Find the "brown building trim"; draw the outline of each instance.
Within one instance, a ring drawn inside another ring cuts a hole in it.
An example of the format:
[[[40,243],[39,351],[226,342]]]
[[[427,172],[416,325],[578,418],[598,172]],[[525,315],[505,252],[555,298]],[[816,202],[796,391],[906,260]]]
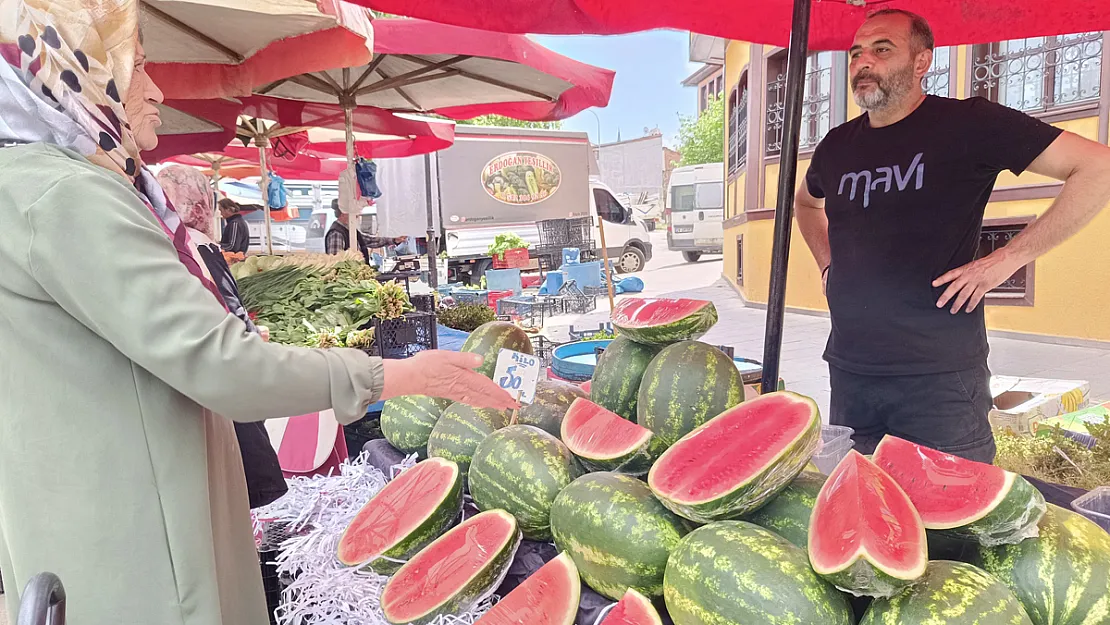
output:
[[[1041,199],[1052,199],[1058,196],[1063,186],[1063,182],[1050,182],[1000,188],[995,188],[990,197],[989,203]],[[997,224],[1001,225],[1013,225],[1011,224]]]
[[[1026,267],[1026,289],[1024,294],[1020,295],[987,294],[984,299],[985,305],[996,306],[1019,306],[1030,307],[1035,305],[1035,274],[1036,262],[1032,261]],[[985,218],[982,223],[983,227],[1002,226],[1029,225],[1038,219],[1035,215],[1024,215],[995,218]]]
[[[736,216],[724,221],[722,226],[726,229],[737,227],[752,221],[767,220],[774,220],[776,210],[772,208],[760,208],[758,209],[753,209],[742,212]]]
[[[749,45],[749,57],[758,61],[749,63],[748,86],[749,92],[747,122],[748,130],[747,174],[741,209],[762,205],[762,199],[759,195],[765,175],[764,168],[759,165],[764,151],[764,107],[766,87],[765,61],[762,60],[764,48],[762,44]]]
[[[1092,101],[1082,104],[1065,108],[1052,108],[1046,111],[1030,113],[1032,116],[1047,123],[1056,123],[1098,116],[1101,103],[1100,103],[1102,96],[1100,94],[1100,101]]]
[[[1110,141],[1110,63],[1106,51],[1110,49],[1110,31],[1103,32],[1103,40],[1102,45],[1104,56],[1101,66],[1101,83],[1099,103],[1099,120],[1097,141],[1105,145]]]

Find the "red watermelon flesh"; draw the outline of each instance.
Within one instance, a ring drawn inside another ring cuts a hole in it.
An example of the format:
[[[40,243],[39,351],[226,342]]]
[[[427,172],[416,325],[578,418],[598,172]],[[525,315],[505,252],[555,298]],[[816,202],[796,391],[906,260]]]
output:
[[[581,584],[577,568],[567,553],[563,552],[535,572],[513,590],[477,621],[475,625],[574,625],[580,601]]]
[[[561,438],[571,451],[585,462],[595,461],[605,463],[620,465],[646,446],[652,436],[651,430],[629,421],[585,398],[576,398],[568,410],[561,425]],[[603,470],[611,470],[617,467],[613,466]]]
[[[713,302],[707,300],[652,298],[626,298],[619,303],[611,314],[612,325],[622,334],[638,342],[654,345],[665,345],[685,340],[695,339],[705,334],[719,319]]]
[[[862,455],[853,450],[834,470],[819,493],[811,516],[808,549],[813,570],[841,589],[853,594],[888,597],[924,574],[928,560],[925,528],[910,499],[894,480]]]
[[[662,625],[662,621],[651,601],[635,590],[630,588],[617,605],[612,608],[599,625]]]
[[[584,382],[582,382],[579,386],[580,388],[587,393],[589,393],[591,389],[591,384],[592,380],[588,380]]]

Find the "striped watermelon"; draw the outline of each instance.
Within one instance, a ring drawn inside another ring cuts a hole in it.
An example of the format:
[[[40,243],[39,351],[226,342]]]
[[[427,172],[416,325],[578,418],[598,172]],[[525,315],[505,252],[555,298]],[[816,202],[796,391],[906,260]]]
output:
[[[928,563],[928,554],[925,527],[909,498],[893,479],[853,449],[832,473],[819,494],[811,516],[808,544],[808,555],[814,571],[842,590],[858,596],[890,597],[922,576]]]
[[[1085,517],[1050,504],[1039,526],[1039,536],[1014,545],[980,548],[978,564],[1008,585],[1025,608],[1034,625],[1110,625],[1110,534]]]
[[[380,425],[382,433],[392,446],[406,454],[417,453],[423,458],[427,456],[427,442],[432,430],[442,414],[452,404],[451,400],[420,395],[407,395],[390,399],[386,401],[381,414]]]
[[[481,513],[463,522],[426,547],[399,569],[387,582],[379,601],[385,620],[395,625],[407,624],[424,625],[443,615],[469,611],[495,591],[508,571],[521,540],[521,535],[513,516],[504,511],[496,510]]]
[[[469,480],[470,494],[480,510],[504,509],[515,517],[525,537],[530,540],[547,540],[551,538],[550,515],[552,503],[561,490],[577,476],[570,451],[556,438],[538,428],[526,425],[512,425],[491,434],[477,447],[470,469]]]
[[[904,589],[892,598],[873,601],[859,625],[1003,625],[1033,625],[1018,599],[1002,582],[984,571],[970,564],[947,561],[931,561],[923,577],[916,583]]]
[[[593,590],[615,601],[620,599],[630,587],[647,596],[662,595],[663,576],[669,554],[687,530],[683,521],[661,505],[642,481],[626,475],[600,472],[583,476],[574,481],[557,496],[551,511],[551,527],[556,545],[573,558],[583,579]]]
[[[587,399],[579,398],[571,405],[562,424],[561,438],[573,454],[591,471],[614,471],[635,475],[643,475],[650,469],[653,459],[649,451],[649,443],[652,436],[651,431],[624,419]]]
[[[788,391],[780,391],[760,396],[724,412],[684,437],[659,457],[648,474],[648,484],[664,505],[687,519],[702,523],[727,518],[738,518],[759,508],[786,487],[804,468],[819,440],[821,422],[817,405],[810,399]]]
[[[687,535],[673,551],[667,564],[664,585],[664,595],[669,615],[676,625],[853,625],[853,613],[846,597],[814,573],[804,552],[785,539],[765,529],[743,521],[722,521],[703,526]]]
[[[478,353],[484,357],[483,365],[476,370],[480,373],[492,379],[498,356],[501,349],[507,349],[527,354],[533,354],[533,348],[529,338],[523,329],[509,322],[497,321],[492,321],[479,326],[468,337],[460,350],[464,352]]]
[[[763,506],[745,516],[746,520],[778,534],[800,548],[808,551],[808,541],[810,520],[817,497],[827,478],[819,473],[806,470],[802,472],[778,495]]]
[[[642,298],[626,298],[620,302],[612,312],[611,317],[612,324],[622,334],[638,342],[651,345],[667,345],[681,341],[697,339],[706,333],[718,320],[717,310],[711,301],[688,299]]]
[[[1046,503],[1042,494],[1022,477],[992,465],[972,461],[921,446],[886,434],[873,453],[874,462],[904,489],[919,512],[927,529],[943,531],[952,537],[976,541],[987,546],[1018,543],[1025,539],[1036,535],[1038,523],[1045,513]]]
[[[460,403],[454,403],[446,410],[430,434],[427,448],[429,457],[441,457],[457,463],[464,477],[464,483],[475,451],[480,443],[489,435],[495,431],[505,427],[510,423],[512,412],[476,408]]]
[[[633,589],[629,589],[618,603],[612,608],[599,625],[663,625],[658,612],[648,598]]]
[[[744,400],[744,391],[741,374],[731,359],[715,347],[695,341],[686,341],[666,347],[648,365],[640,385],[637,402],[637,423],[653,431],[656,436],[653,447],[661,451],[709,420]]]
[[[559,436],[561,423],[566,412],[575,399],[582,397],[588,397],[588,393],[575,384],[542,378],[538,382],[533,403],[524,405],[519,411],[518,423],[537,427],[555,436]]]
[[[606,348],[599,359],[595,368],[590,389],[590,400],[630,421],[635,421],[637,417],[637,404],[640,385],[648,366],[662,348],[639,343],[625,336],[618,336]]]
[[[564,552],[548,562],[498,602],[477,621],[474,625],[574,625],[580,601],[581,582],[573,560]]]

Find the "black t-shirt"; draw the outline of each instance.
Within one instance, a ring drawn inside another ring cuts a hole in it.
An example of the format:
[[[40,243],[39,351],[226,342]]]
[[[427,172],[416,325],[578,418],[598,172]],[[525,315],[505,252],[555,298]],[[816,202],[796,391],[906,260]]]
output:
[[[887,127],[871,128],[865,114],[831,130],[816,149],[805,181],[812,196],[825,199],[831,250],[827,295],[833,326],[824,359],[838,368],[863,375],[901,375],[949,372],[971,368],[985,359],[988,351],[982,304],[972,313],[950,314],[950,307],[938,310],[935,304],[946,287],[932,288],[932,281],[949,270],[973,261],[976,255],[984,212],[998,174],[1005,169],[1020,175],[1062,132],[1025,114],[981,98],[958,100],[930,96],[907,118]]]

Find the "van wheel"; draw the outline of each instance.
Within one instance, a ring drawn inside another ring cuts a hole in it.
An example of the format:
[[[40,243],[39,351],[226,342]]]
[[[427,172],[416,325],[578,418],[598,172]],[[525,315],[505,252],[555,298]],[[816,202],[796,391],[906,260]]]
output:
[[[685,260],[692,263],[697,262],[700,258],[702,254],[701,252],[681,252]]]
[[[632,246],[626,246],[623,250],[615,268],[619,274],[630,273],[635,273],[642,270],[646,263],[646,255],[639,249]]]

